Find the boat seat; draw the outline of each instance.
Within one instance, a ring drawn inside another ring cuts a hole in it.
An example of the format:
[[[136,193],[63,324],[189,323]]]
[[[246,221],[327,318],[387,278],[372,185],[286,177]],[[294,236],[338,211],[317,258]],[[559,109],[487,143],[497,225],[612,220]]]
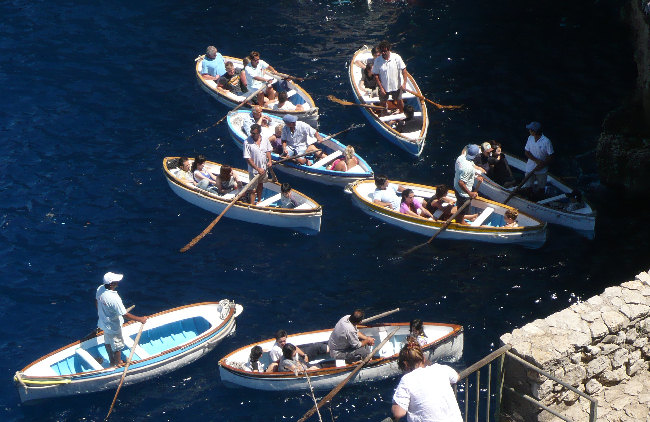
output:
[[[541,205],[553,202],[558,200],[563,199],[567,196],[565,195],[567,194],[563,193],[562,194],[552,197],[542,200],[538,201],[537,204]]]
[[[293,208],[296,209],[310,209],[313,207],[309,204],[307,203],[303,203]]]
[[[345,366],[347,365],[344,359],[336,359],[336,366],[339,367]]]
[[[76,355],[78,356],[84,361],[94,370],[103,370],[104,368],[93,356],[84,349],[80,347],[75,350]]]
[[[277,194],[272,196],[268,198],[263,200],[256,204],[258,206],[265,207],[270,205],[279,200],[281,196],[281,193],[277,193]]]
[[[470,223],[470,225],[476,227],[482,225],[489,216],[495,211],[494,208],[490,207],[486,207],[481,213],[474,221]]]
[[[386,122],[405,119],[406,117],[404,113],[399,113],[397,114],[389,115],[380,117],[379,119],[384,122]],[[422,116],[422,112],[414,112],[414,117],[418,117]]]
[[[311,167],[316,167],[323,166],[323,167],[333,161],[338,157],[342,155],[342,152],[339,150],[336,151],[330,154],[315,162]]]
[[[139,344],[135,348],[135,352],[140,360],[145,359],[150,357],[150,354],[145,351]],[[124,342],[124,343],[129,349],[133,349],[134,344],[134,340],[129,336],[124,335],[126,336],[123,336]]]
[[[367,95],[363,94],[362,98],[365,102],[370,104],[379,103],[379,98],[377,97],[371,97]],[[403,92],[402,95],[402,99],[417,98],[412,94],[407,92]]]

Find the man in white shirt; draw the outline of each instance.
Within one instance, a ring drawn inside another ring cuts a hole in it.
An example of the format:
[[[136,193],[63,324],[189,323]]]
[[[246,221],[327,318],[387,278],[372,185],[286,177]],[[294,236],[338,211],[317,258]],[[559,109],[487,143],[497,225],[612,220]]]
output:
[[[383,207],[387,207],[395,211],[399,210],[401,202],[401,195],[396,194],[405,190],[405,187],[401,185],[396,186],[389,184],[387,177],[383,175],[376,175],[374,180],[376,187],[372,197],[373,203]]]
[[[406,65],[400,56],[396,53],[391,53],[391,44],[387,41],[382,41],[377,47],[381,55],[374,60],[372,71],[378,84],[379,92],[380,106],[385,106],[389,96],[394,100],[400,113],[404,111],[404,104],[402,98],[402,93],[406,88],[407,76]]]
[[[297,121],[297,116],[288,114],[283,117],[285,125],[281,133],[281,139],[283,151],[283,155],[290,156],[301,155],[307,152],[313,152],[316,158],[321,158],[323,155],[322,151],[314,145],[317,142],[321,142],[325,139],[313,128],[304,122]],[[305,157],[300,157],[295,160],[301,164],[312,165]]]
[[[525,127],[529,130],[529,135],[525,147],[525,154],[528,159],[525,171],[527,177],[531,172],[535,174],[530,177],[523,188],[531,187],[533,195],[536,197],[543,194],[546,185],[548,172],[548,166],[552,160],[554,152],[551,142],[542,132],[542,125],[538,122],[532,122]]]
[[[266,102],[264,98],[267,97],[269,102],[275,100],[275,90],[268,84],[272,84],[276,81],[273,77],[265,75],[267,69],[272,72],[276,72],[275,69],[266,62],[260,59],[259,51],[252,51],[248,57],[250,61],[244,68],[243,73],[242,84],[251,92],[263,88],[256,97],[257,104],[264,106]]]
[[[268,139],[261,136],[261,126],[255,122],[250,129],[250,135],[244,143],[243,158],[248,162],[249,181],[259,174],[262,175],[255,184],[249,184],[249,202],[253,205],[262,200],[263,188],[264,183],[268,181],[267,170],[272,164],[272,160],[271,155],[272,147]],[[254,200],[257,195],[257,202]]]
[[[466,147],[466,151],[457,158],[455,165],[454,188],[457,200],[456,205],[458,209],[467,201],[478,197],[477,188],[483,180],[482,176],[476,176],[477,169],[474,164],[474,159],[480,152],[479,145],[471,144]],[[461,224],[466,224],[465,217],[467,213],[467,209],[463,209],[455,220]],[[474,184],[476,179],[479,184]],[[475,218],[475,214],[470,217]]]
[[[122,331],[122,325],[124,322],[124,316],[131,320],[139,322],[143,324],[147,322],[147,317],[139,317],[127,312],[117,291],[118,282],[122,280],[123,275],[111,272],[107,272],[104,276],[102,286],[98,287],[96,294],[96,305],[98,312],[98,327],[104,331],[104,337],[105,347],[112,367],[122,364],[121,353],[125,346]]]

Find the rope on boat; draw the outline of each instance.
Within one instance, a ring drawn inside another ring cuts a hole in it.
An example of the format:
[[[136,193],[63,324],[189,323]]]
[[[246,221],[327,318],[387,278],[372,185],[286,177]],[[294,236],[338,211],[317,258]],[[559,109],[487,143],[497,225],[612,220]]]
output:
[[[318,403],[315,397],[314,390],[308,373],[308,369],[305,365],[305,374],[307,379],[311,394],[318,416],[320,422],[323,422],[322,419],[320,412],[318,408]]]

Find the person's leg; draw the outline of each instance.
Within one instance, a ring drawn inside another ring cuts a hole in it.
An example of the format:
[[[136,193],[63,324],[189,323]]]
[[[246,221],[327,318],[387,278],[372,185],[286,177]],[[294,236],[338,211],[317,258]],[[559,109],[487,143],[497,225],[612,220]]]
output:
[[[457,192],[456,193],[456,201],[457,199],[456,206],[458,210],[469,198],[466,198],[462,196]],[[455,220],[457,223],[464,224],[464,219],[466,212],[467,214],[467,209],[466,209],[456,216]]]
[[[402,93],[401,88],[397,88],[399,89],[393,92],[392,93],[392,99],[394,100],[399,111],[399,113],[403,113],[404,111],[404,103],[402,97]]]
[[[360,361],[364,359],[370,354],[370,350],[366,347],[361,347],[359,348],[354,350],[346,353],[345,362],[348,364]]]

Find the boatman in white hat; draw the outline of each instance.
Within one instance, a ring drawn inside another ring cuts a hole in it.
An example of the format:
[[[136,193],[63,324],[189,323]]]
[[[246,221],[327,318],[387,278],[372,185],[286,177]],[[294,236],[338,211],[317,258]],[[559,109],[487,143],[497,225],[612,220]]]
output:
[[[324,156],[320,144],[317,147],[316,143],[322,143],[324,139],[316,130],[306,123],[297,120],[297,116],[288,114],[283,117],[285,125],[281,133],[281,139],[283,151],[283,156],[289,156],[300,155],[312,151],[318,160]],[[304,157],[300,157],[295,160],[301,164],[313,165]]]
[[[123,275],[111,272],[107,272],[103,278],[103,285],[97,289],[96,298],[96,304],[98,312],[98,327],[104,331],[104,335],[105,347],[109,357],[111,366],[116,366],[122,364],[121,353],[125,346],[122,333],[122,325],[124,321],[123,317],[139,322],[143,324],[147,321],[147,317],[139,317],[127,312],[117,291],[118,282],[123,279]]]
[[[530,177],[522,188],[532,188],[533,197],[543,197],[545,187],[547,181],[548,167],[553,157],[554,151],[550,140],[543,134],[541,122],[532,122],[525,126],[529,133],[525,147],[525,154],[528,159],[525,170],[526,176],[532,172],[534,175]]]

